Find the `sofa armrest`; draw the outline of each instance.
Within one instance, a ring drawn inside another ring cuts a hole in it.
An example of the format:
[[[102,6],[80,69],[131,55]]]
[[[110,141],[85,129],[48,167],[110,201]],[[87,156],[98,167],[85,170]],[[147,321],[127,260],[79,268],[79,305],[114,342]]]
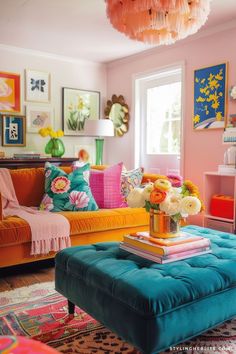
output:
[[[155,182],[157,179],[162,178],[167,179],[167,176],[163,175],[156,174],[144,173],[142,180],[142,183]]]

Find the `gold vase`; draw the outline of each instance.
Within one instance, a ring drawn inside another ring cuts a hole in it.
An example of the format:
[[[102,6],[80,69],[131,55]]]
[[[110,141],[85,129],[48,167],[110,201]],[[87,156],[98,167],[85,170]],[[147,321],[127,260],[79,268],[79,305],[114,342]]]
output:
[[[158,238],[168,238],[175,237],[179,236],[180,228],[179,222],[172,219],[170,215],[168,215],[163,212],[158,210],[150,209],[150,236]]]

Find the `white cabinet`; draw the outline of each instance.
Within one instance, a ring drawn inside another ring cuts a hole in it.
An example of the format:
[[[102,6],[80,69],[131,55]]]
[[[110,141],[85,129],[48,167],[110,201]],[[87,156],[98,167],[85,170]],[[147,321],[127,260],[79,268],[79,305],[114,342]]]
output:
[[[226,232],[235,233],[236,228],[235,223],[235,208],[236,186],[236,175],[222,174],[217,173],[219,172],[206,172],[204,175],[204,198],[205,206],[204,223],[204,227],[207,227]],[[212,216],[210,212],[210,207],[212,196],[216,194],[229,195],[234,198],[234,217],[231,219],[216,216]]]

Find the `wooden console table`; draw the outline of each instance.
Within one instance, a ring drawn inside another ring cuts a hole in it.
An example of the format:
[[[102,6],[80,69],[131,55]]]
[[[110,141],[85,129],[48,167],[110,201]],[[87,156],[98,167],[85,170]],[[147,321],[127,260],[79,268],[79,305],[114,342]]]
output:
[[[0,161],[0,168],[16,169],[23,168],[27,168],[44,167],[45,163],[45,162],[49,162],[55,165],[60,166],[70,166],[73,162],[78,160],[78,158],[49,158],[31,159],[27,159],[7,158],[1,158]]]

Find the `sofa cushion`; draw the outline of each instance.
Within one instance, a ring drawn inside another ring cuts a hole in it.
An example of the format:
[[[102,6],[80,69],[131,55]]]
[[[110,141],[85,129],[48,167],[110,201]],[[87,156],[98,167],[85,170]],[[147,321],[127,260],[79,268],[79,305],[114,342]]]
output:
[[[147,225],[149,220],[149,214],[142,208],[118,208],[116,209],[108,210],[104,209],[96,212],[62,212],[61,214],[65,216],[69,220],[71,228],[70,234],[72,235],[81,234],[89,232],[96,232],[108,230],[119,229],[140,226]]]
[[[128,206],[124,202],[123,197],[121,193],[121,175],[123,163],[119,163],[115,165],[108,168],[103,171],[91,170],[90,177],[90,185],[92,193],[100,209],[101,208],[118,208]]]
[[[90,188],[88,184],[89,178],[89,171],[91,165],[87,164],[80,168],[76,169],[72,172],[68,174],[61,169],[56,166],[46,162],[45,169],[45,194],[40,205],[40,209],[55,212],[66,210],[71,211],[78,211],[97,210],[98,208],[96,203],[91,192]]]
[[[61,212],[70,222],[71,229],[70,234],[72,237],[76,235],[104,231],[133,227],[136,227],[148,225],[149,215],[144,209],[140,208],[135,209],[133,208],[120,208],[122,209],[104,210],[81,212],[77,211],[71,212],[67,211]],[[0,246],[25,243],[31,241],[31,231],[29,226],[26,221],[17,217],[10,217],[0,222]]]
[[[139,187],[140,187],[142,181],[143,173],[143,168],[139,167],[139,168],[128,171],[122,171],[121,178],[121,189],[122,195],[126,198],[132,189]]]

